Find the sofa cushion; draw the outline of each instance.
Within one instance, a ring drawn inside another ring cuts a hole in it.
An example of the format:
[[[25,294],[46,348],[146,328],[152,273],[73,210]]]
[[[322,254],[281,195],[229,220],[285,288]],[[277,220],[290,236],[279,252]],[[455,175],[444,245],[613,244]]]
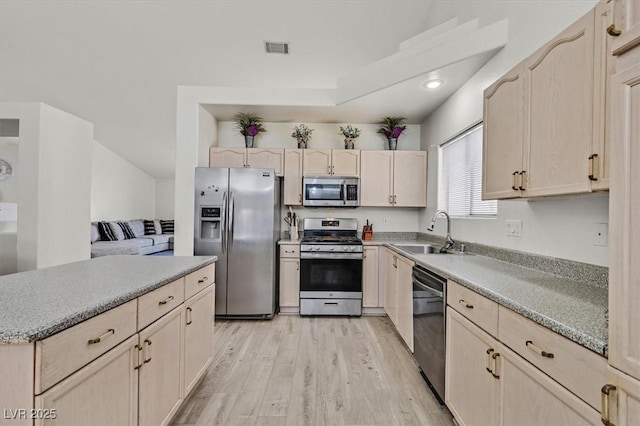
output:
[[[144,227],[144,235],[155,235],[156,231],[155,224],[153,220],[145,220],[143,221]]]
[[[129,226],[133,232],[134,236],[137,237],[143,236],[145,232],[144,226],[144,222],[141,220],[130,220],[132,221],[128,221]]]
[[[105,241],[117,241],[116,235],[114,233],[109,223],[110,222],[98,222],[98,227],[100,238],[100,240]]]
[[[173,234],[174,232],[174,220],[160,220],[163,235],[164,234]]]
[[[98,241],[91,244],[91,257],[98,257],[110,255],[135,255],[140,254],[140,246],[131,243],[132,240],[127,240],[125,241]]]
[[[128,240],[126,241],[139,247],[143,247],[150,246],[154,245],[154,241],[152,239],[145,237],[139,237],[141,238],[136,238]]]
[[[173,235],[169,234],[162,234],[160,235],[153,235],[145,236],[144,238],[152,239],[154,245],[169,243],[171,241],[173,241]]]
[[[100,240],[100,234],[98,228],[97,223],[91,223],[91,241],[92,243]]]

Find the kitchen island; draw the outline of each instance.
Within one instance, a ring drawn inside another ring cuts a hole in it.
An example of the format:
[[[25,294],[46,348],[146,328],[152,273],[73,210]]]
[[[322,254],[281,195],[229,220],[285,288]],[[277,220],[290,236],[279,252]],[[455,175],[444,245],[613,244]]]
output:
[[[0,392],[1,424],[40,424],[52,421],[62,424],[163,424],[168,422],[212,362],[214,306],[215,257],[175,257],[109,256],[101,258],[0,277]]]

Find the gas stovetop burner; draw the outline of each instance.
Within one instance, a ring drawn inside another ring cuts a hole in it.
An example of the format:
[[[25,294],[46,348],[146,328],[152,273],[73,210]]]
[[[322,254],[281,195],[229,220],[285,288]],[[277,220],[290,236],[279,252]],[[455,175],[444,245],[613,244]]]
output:
[[[359,238],[352,236],[305,236],[301,241],[302,243],[307,244],[322,244],[345,245],[359,245],[363,243]]]

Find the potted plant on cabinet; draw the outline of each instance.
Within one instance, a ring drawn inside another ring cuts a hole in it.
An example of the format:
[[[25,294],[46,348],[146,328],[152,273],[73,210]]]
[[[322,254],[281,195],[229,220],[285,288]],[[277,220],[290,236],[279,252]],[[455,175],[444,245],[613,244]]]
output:
[[[245,146],[249,148],[253,147],[254,138],[259,133],[267,131],[263,126],[263,119],[257,115],[252,113],[237,113],[234,117],[236,124],[236,128],[240,134],[245,137]]]
[[[306,148],[309,140],[314,129],[309,129],[305,124],[301,124],[294,127],[291,136],[297,140],[298,144],[298,148],[302,149]]]
[[[345,149],[354,149],[354,144],[356,140],[360,135],[360,129],[354,127],[349,123],[346,127],[340,127],[340,133],[346,138],[344,139],[345,145]]]
[[[404,124],[406,119],[403,117],[385,117],[378,123],[381,127],[378,129],[377,133],[384,134],[388,141],[390,150],[397,150],[397,141],[400,135],[403,133],[407,126]]]

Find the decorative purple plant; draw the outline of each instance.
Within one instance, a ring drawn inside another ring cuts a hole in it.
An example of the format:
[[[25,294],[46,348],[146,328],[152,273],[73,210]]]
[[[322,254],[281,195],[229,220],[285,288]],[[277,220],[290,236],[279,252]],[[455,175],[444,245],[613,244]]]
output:
[[[407,126],[404,123],[406,119],[402,117],[384,117],[379,123],[380,127],[376,133],[384,134],[387,139],[397,138],[403,133]]]
[[[257,135],[260,131],[260,126],[257,124],[251,124],[247,129],[247,135],[249,136],[253,136]]]
[[[235,115],[234,119],[236,123],[236,128],[239,133],[244,136],[255,136],[259,133],[267,131],[263,126],[262,122],[263,122],[262,118],[255,114],[251,113],[239,113]]]

